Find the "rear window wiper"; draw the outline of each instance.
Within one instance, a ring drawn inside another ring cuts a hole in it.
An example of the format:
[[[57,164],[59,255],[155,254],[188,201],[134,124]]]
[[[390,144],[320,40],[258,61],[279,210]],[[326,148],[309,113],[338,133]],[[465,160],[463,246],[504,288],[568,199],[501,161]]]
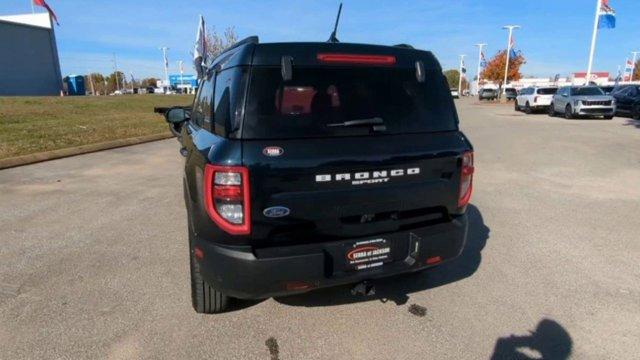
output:
[[[330,123],[325,126],[332,127],[348,127],[357,126],[378,125],[382,125],[384,124],[384,120],[382,118],[378,117],[372,117],[374,118],[364,119],[351,120],[339,123]]]

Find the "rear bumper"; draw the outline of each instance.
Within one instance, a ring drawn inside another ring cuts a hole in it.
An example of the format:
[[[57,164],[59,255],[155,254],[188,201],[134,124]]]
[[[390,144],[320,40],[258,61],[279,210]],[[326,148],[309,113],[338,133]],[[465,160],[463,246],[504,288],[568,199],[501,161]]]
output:
[[[200,261],[202,276],[218,290],[232,297],[247,299],[255,299],[286,295],[304,292],[319,288],[351,283],[415,271],[453,259],[461,253],[466,240],[468,223],[466,215],[462,215],[449,222],[391,234],[366,238],[314,244],[263,249],[256,249],[249,247],[225,247],[200,239],[195,239],[195,245],[203,249],[204,257]],[[363,270],[346,270],[337,265],[343,261],[345,244],[350,244],[354,241],[382,237],[388,240],[393,250],[393,260],[379,267]],[[432,263],[435,257],[439,257],[440,262]],[[426,264],[428,258],[433,260]]]

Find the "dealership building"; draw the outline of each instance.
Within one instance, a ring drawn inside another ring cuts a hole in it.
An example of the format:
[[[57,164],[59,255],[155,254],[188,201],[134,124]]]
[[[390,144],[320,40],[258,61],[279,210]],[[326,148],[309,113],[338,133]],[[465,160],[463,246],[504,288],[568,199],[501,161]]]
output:
[[[62,88],[62,79],[54,30],[48,13],[36,13],[34,14],[0,16],[0,96],[30,96],[59,95]]]

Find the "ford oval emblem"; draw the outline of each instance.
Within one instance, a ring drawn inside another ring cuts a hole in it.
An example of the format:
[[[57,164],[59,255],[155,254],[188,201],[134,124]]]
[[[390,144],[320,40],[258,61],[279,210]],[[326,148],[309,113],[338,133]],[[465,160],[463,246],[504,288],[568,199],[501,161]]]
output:
[[[274,157],[280,156],[284,153],[284,149],[280,147],[276,146],[268,146],[270,147],[265,147],[262,152],[265,156]]]
[[[270,207],[263,210],[263,214],[267,217],[273,218],[277,218],[286,216],[290,214],[290,209],[286,207],[280,206],[273,206],[275,207]]]

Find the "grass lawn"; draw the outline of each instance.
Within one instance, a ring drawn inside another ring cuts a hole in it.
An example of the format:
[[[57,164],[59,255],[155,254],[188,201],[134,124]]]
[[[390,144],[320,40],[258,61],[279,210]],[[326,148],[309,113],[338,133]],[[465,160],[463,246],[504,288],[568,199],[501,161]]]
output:
[[[192,100],[192,95],[147,95],[56,97],[0,97],[0,159],[34,153],[114,140],[153,134],[168,133],[168,127],[161,115],[153,112],[154,106],[188,105]]]

